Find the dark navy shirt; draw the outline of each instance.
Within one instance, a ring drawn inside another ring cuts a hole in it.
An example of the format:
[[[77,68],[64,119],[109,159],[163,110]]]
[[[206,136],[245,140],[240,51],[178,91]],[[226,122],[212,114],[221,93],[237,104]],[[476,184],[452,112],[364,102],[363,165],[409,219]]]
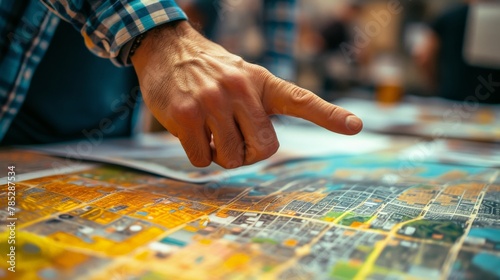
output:
[[[20,111],[15,118],[1,143],[3,145],[36,144],[90,138],[94,141],[110,137],[131,135],[135,116],[137,112],[139,90],[137,80],[133,68],[119,68],[113,65],[109,60],[96,57],[85,46],[81,35],[69,24],[61,21],[52,40],[47,52],[35,72],[28,93]]]

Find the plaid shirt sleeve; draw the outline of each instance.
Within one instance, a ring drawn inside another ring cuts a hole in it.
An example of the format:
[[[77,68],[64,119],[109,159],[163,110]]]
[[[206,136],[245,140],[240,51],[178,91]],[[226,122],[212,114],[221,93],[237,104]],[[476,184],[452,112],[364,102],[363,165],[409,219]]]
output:
[[[35,70],[47,49],[51,39],[59,20],[56,16],[48,11],[39,1],[23,0],[0,0],[0,140],[3,138],[23,103]]]
[[[161,24],[177,20],[188,19],[184,13],[173,0],[109,0],[105,1],[99,0],[42,0],[43,3],[60,17],[66,20],[81,31],[87,46],[92,52],[101,57],[110,59],[117,65],[128,65],[127,55],[120,55],[121,49],[130,41],[135,37]]]

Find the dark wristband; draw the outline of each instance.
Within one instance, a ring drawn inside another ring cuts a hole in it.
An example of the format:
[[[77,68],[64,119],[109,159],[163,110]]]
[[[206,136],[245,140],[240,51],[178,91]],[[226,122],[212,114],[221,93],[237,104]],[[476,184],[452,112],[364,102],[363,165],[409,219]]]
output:
[[[145,33],[143,33],[135,37],[135,38],[133,43],[129,52],[129,58],[132,57],[140,45],[145,36]]]

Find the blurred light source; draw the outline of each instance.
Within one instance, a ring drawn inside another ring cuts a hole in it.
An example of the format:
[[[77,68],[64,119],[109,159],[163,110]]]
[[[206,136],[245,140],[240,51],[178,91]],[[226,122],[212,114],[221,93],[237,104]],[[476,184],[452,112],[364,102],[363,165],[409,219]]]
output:
[[[374,80],[376,87],[376,101],[383,104],[394,104],[402,100],[403,94],[403,86],[402,67],[401,62],[398,57],[390,54],[384,54],[376,58],[372,70],[372,77]]]
[[[500,26],[500,2],[489,2],[487,3],[478,3],[472,4],[469,13],[465,37],[464,52],[465,59],[470,65],[479,66],[494,68],[500,68],[500,34],[498,29]]]

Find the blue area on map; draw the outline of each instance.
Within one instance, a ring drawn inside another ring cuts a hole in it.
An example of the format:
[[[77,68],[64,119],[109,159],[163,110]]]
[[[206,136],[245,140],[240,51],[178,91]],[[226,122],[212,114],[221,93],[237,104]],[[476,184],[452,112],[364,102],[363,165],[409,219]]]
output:
[[[52,268],[45,268],[39,272],[39,276],[43,278],[44,279],[57,279],[59,277],[58,273],[59,272]]]
[[[493,255],[485,253],[480,253],[476,255],[475,255],[472,260],[473,264],[486,271],[490,273],[491,273],[497,277],[500,277],[500,269],[498,269],[500,266],[500,257],[498,256]]]
[[[409,170],[413,170],[418,169],[418,172],[412,175],[424,178],[431,178],[438,177],[448,172],[459,170],[471,174],[476,174],[485,170],[485,168],[477,167],[472,167],[451,165],[431,163],[418,162],[399,160],[395,158],[385,157],[378,155],[361,156],[333,157],[326,161],[331,165],[325,170],[327,174],[339,169],[379,169],[383,168],[388,169],[392,169],[397,171],[406,172]]]
[[[262,192],[255,190],[251,190],[250,192],[249,190],[248,196],[263,196],[267,194],[267,193]]]
[[[344,184],[336,184],[329,182],[325,184],[326,191],[324,192],[329,192],[342,189],[342,186],[343,188]]]
[[[249,187],[259,185],[259,183],[266,182],[273,180],[280,176],[286,175],[290,180],[291,177],[304,178],[332,177],[336,170],[360,170],[367,171],[381,169],[386,169],[393,170],[402,176],[407,174],[411,177],[430,178],[436,178],[453,171],[459,171],[473,175],[478,174],[488,169],[479,167],[460,166],[436,163],[429,163],[405,160],[400,160],[396,157],[392,156],[387,156],[374,154],[361,156],[345,155],[332,156],[320,158],[296,160],[283,163],[283,164],[266,169],[260,172],[233,176],[224,180],[221,185],[234,184]],[[273,173],[280,172],[277,174]]]
[[[472,228],[469,233],[468,236],[488,239],[494,242],[500,242],[500,229],[496,228]]]
[[[166,237],[162,239],[161,238],[160,242],[166,244],[174,245],[182,247],[186,246],[188,244],[185,242],[174,238],[168,237]]]

